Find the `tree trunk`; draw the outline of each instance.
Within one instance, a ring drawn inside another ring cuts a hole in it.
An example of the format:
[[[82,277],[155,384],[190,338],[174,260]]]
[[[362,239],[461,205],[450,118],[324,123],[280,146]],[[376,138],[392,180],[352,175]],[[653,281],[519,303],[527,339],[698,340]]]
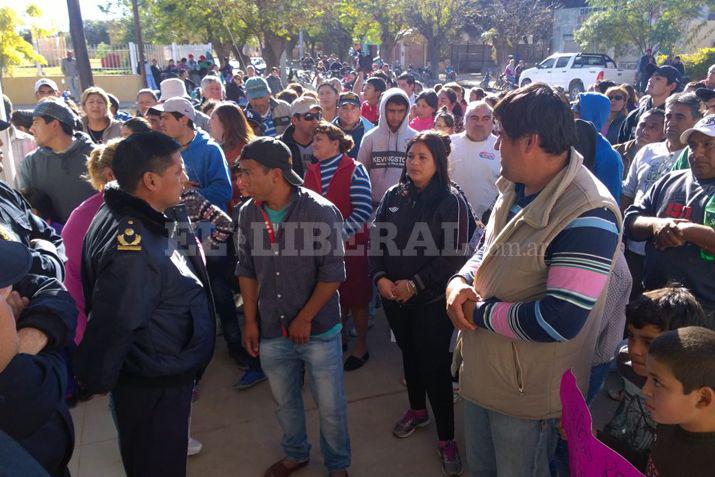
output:
[[[394,57],[394,48],[396,44],[395,37],[387,28],[383,28],[381,35],[380,56],[385,63],[392,64]]]
[[[296,46],[297,46],[299,40],[299,36],[297,33],[296,35],[292,35],[290,40],[288,42],[286,48],[287,55],[286,55],[288,60],[290,60],[294,59],[294,58],[293,54]]]
[[[264,31],[264,41],[261,50],[263,58],[266,63],[266,68],[269,72],[271,67],[279,67],[280,58],[285,49],[288,42],[286,38],[277,36],[271,31]]]
[[[249,57],[243,54],[242,49],[244,44],[240,45],[232,44],[231,47],[232,52],[239,62],[244,72],[247,65],[251,64]]]
[[[146,88],[148,85],[146,74],[145,56],[144,49],[138,6],[138,0],[132,0],[132,8],[133,12],[134,28],[139,59],[139,69],[142,80],[142,87]]]
[[[425,38],[427,42],[427,52],[428,62],[434,76],[437,79],[439,71],[440,47],[439,42],[432,38]]]
[[[80,86],[83,91],[88,88],[94,85],[88,54],[79,0],[67,0],[67,4],[71,37],[80,78]]]

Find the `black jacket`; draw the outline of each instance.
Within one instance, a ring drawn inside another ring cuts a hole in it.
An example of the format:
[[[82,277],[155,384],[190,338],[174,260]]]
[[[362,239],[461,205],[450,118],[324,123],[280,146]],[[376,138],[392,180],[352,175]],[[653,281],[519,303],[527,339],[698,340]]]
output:
[[[293,137],[293,133],[295,129],[295,126],[291,124],[278,139],[287,145],[291,152],[293,170],[302,178],[305,176],[305,172],[299,147]]]
[[[167,211],[167,215],[157,212],[145,202],[119,189],[116,183],[110,183],[105,189],[105,203],[95,217],[85,237],[83,253],[82,275],[88,323],[84,338],[76,353],[75,370],[77,378],[91,393],[103,393],[113,389],[118,382],[146,386],[170,386],[190,383],[200,375],[212,356],[215,339],[214,309],[209,282],[198,244],[188,222],[176,220],[176,210]]]
[[[74,302],[61,283],[54,279],[35,275],[29,275],[12,288],[31,300],[18,319],[18,330],[29,326],[38,329],[48,336],[48,344],[38,355],[17,354],[0,374],[0,429],[16,440],[23,447],[53,476],[62,476],[71,457],[74,445],[74,432],[72,422],[65,401],[65,391],[67,383],[67,369],[59,350],[68,345],[74,338],[77,312]],[[0,470],[4,465],[0,461]]]
[[[30,273],[64,280],[64,263],[66,259],[64,246],[60,235],[44,221],[33,214],[30,206],[20,193],[13,189],[4,182],[0,180],[0,239],[15,240],[21,242],[29,248],[33,257],[32,267]]]
[[[468,241],[476,225],[470,207],[456,188],[441,185],[435,177],[422,192],[417,191],[411,183],[395,185],[388,190],[379,205],[376,213],[375,222],[370,235],[370,273],[375,283],[384,276],[393,281],[404,279],[414,280],[418,292],[406,305],[417,305],[430,303],[444,296],[448,279],[457,272],[469,257]]]
[[[637,109],[631,111],[621,125],[618,136],[617,144],[623,143],[635,138],[635,131],[641,116],[647,111],[654,107],[652,98],[648,96],[646,100],[645,97],[640,103]]]

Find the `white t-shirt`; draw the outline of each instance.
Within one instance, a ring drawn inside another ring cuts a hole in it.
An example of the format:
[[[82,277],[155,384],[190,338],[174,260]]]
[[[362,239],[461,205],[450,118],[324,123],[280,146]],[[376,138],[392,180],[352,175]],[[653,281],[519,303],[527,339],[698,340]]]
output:
[[[493,205],[498,194],[495,182],[499,176],[501,167],[500,160],[500,152],[494,148],[497,138],[491,134],[485,141],[477,142],[471,140],[463,133],[451,135],[451,153],[449,157],[450,169],[450,178],[462,188],[477,216],[476,218],[481,219],[482,214]]]
[[[623,184],[622,195],[635,199],[633,203],[638,204],[651,186],[659,179],[669,172],[683,149],[668,151],[666,141],[646,145],[638,151],[631,164],[626,178]],[[645,255],[645,242],[626,240],[628,250],[641,255]]]

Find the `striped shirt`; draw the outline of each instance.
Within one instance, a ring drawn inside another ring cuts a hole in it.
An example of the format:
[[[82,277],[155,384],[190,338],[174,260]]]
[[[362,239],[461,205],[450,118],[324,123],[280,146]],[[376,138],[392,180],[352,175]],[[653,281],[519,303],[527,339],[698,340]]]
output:
[[[548,246],[545,253],[545,262],[549,268],[545,296],[537,301],[512,303],[499,301],[496,296],[477,303],[473,317],[475,325],[515,340],[541,342],[564,342],[576,337],[586,322],[589,314],[607,283],[612,260],[618,241],[617,219],[609,209],[597,208],[588,211],[576,218],[561,231]],[[458,275],[463,277],[469,284],[473,283],[484,253],[484,247],[480,247],[477,253],[467,262]],[[524,197],[519,194],[517,201],[510,211],[509,220],[534,199],[535,195]]]
[[[347,240],[361,230],[371,217],[372,213],[372,193],[370,180],[364,165],[358,163],[351,179],[350,188],[350,198],[352,207],[352,211],[349,217],[345,218],[343,226],[343,239]],[[327,195],[329,185],[344,155],[340,154],[334,158],[320,162],[321,188],[323,196]]]

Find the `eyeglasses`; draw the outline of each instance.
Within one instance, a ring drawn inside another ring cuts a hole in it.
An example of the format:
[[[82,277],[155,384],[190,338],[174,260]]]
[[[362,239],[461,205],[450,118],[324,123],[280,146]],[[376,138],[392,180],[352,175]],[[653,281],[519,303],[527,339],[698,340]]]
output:
[[[624,100],[624,96],[622,95],[614,95],[609,98],[612,101],[619,101]]]
[[[312,120],[320,121],[321,117],[322,117],[320,112],[314,113],[310,112],[302,115],[299,114],[298,116],[302,117],[303,120],[308,121],[314,121]]]

